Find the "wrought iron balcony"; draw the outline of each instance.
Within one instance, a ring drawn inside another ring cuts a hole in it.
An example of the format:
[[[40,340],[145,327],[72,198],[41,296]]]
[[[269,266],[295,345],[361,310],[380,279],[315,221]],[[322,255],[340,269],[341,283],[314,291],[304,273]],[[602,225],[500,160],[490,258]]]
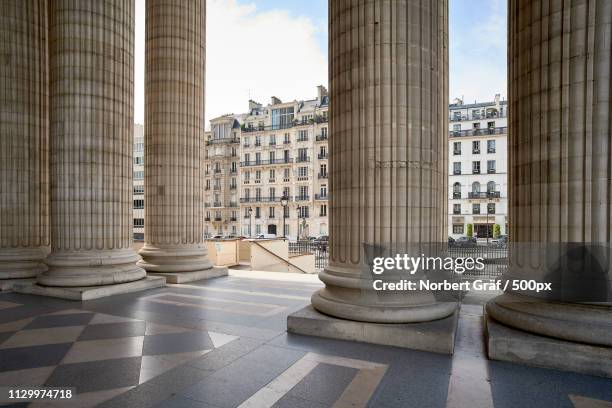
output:
[[[499,191],[489,191],[485,192],[469,192],[468,194],[468,198],[471,199],[483,199],[500,198],[500,195],[501,196]]]

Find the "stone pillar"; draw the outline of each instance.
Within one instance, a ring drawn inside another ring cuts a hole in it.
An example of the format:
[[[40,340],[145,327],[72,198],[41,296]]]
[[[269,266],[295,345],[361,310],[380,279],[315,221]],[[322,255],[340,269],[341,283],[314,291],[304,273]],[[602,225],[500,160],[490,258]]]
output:
[[[490,358],[602,375],[612,376],[612,277],[611,273],[612,177],[610,166],[612,155],[611,100],[612,2],[605,0],[554,0],[540,3],[526,0],[509,0],[509,216],[511,249],[508,279],[532,279],[554,283],[553,292],[536,293],[509,290],[487,304]],[[579,270],[571,269],[577,260],[580,264]]]
[[[372,274],[366,259],[366,247],[387,247],[393,252],[446,241],[447,159],[447,86],[448,2],[444,0],[422,2],[369,0],[364,1],[338,0],[329,2],[330,35],[330,192],[330,266],[318,275],[326,286],[312,296],[312,305],[318,312],[341,319],[329,320],[305,310],[289,316],[288,329],[295,332],[452,353],[457,304],[453,302],[438,302],[430,292],[374,291]],[[426,324],[417,323],[441,320],[435,332]],[[374,323],[399,323],[395,327]],[[303,324],[305,317],[312,321]]]
[[[43,0],[5,0],[0,7],[0,289],[10,289],[13,283],[25,278],[32,278],[47,269],[43,261],[48,252],[49,239],[48,222],[48,87],[47,64],[47,2]]]
[[[146,276],[146,272],[136,265],[139,256],[132,250],[132,194],[133,112],[134,1],[121,0],[91,1],[51,0],[49,4],[49,42],[51,177],[51,232],[52,250],[46,262],[50,270],[38,276],[35,293],[78,299],[132,290],[142,284],[124,286],[129,282],[140,280]],[[94,286],[125,284],[116,289],[107,289],[83,296],[83,290],[55,289],[41,290],[42,287],[69,288]]]
[[[202,207],[203,193],[201,136],[204,131],[206,0],[185,1],[179,0],[146,0],[145,148],[145,244],[140,252],[143,259],[139,264],[149,272],[163,274],[169,282],[175,283],[207,278],[228,272],[213,268],[203,241],[203,220]]]

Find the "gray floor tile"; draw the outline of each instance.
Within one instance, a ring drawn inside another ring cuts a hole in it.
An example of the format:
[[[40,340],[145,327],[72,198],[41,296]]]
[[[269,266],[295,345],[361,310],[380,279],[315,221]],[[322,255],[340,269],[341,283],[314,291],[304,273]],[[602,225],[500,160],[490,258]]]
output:
[[[0,372],[5,371],[16,370],[39,367],[52,366],[58,364],[64,357],[71,347],[73,343],[64,343],[60,344],[56,344],[39,346],[23,347],[0,350]]]
[[[12,336],[15,332],[2,332],[4,333],[0,333],[0,345],[6,340]]]
[[[320,404],[324,406],[332,406],[336,400],[340,397],[355,376],[358,370],[352,368],[333,365],[323,363],[318,365],[287,393],[280,401],[282,406],[288,406],[281,401],[286,397],[291,397],[303,400],[309,400]]]
[[[313,401],[299,398],[295,397],[290,397],[286,396],[277,401],[273,406],[273,408],[329,408],[330,406]]]
[[[219,348],[215,349],[203,356],[192,361],[186,364],[204,370],[217,370],[228,365],[232,362],[250,352],[263,344],[264,341],[242,337]]]
[[[74,326],[87,325],[93,317],[93,313],[78,313],[76,314],[54,315],[41,316],[37,317],[24,328],[27,329],[33,329],[57,327],[68,326]]]
[[[206,331],[195,331],[194,332],[174,333],[154,335],[146,336],[144,340],[143,355],[155,355],[162,354],[179,353],[210,349],[215,348]]]
[[[58,366],[44,385],[52,387],[75,387],[78,393],[119,388],[136,385],[139,382],[141,357],[125,358],[62,365]]]
[[[79,340],[94,340],[129,337],[142,336],[145,334],[146,323],[142,320],[137,322],[123,322],[119,323],[97,324],[87,326],[80,335]]]
[[[206,403],[194,400],[179,396],[174,396],[154,406],[154,408],[219,408],[219,407]]]

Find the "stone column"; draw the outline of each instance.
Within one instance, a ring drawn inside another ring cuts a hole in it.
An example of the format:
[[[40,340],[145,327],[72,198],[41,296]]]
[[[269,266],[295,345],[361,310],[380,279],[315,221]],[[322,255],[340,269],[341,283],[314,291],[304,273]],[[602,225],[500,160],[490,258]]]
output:
[[[312,296],[312,305],[319,311],[332,316],[361,322],[390,323],[425,322],[444,318],[454,313],[457,305],[453,302],[437,302],[430,293],[420,292],[387,293],[373,291],[372,276],[365,263],[364,245],[404,248],[446,241],[447,161],[447,85],[448,4],[446,0],[419,2],[405,0],[393,1],[371,0],[362,1],[338,0],[329,3],[330,35],[330,192],[330,265],[319,276],[326,286]]]
[[[179,0],[147,0],[146,5],[145,145],[145,244],[140,252],[143,258],[139,264],[149,272],[164,274],[169,282],[177,283],[217,276],[227,271],[213,268],[203,241],[203,220],[202,207],[203,193],[201,136],[204,131],[206,0],[185,1]]]
[[[0,289],[9,289],[20,279],[34,277],[47,269],[43,261],[48,252],[49,239],[48,222],[48,93],[47,60],[47,2],[43,0],[5,0],[0,6]]]
[[[612,2],[605,0],[555,0],[544,2],[509,0],[509,215],[511,251],[508,279],[534,279],[553,283],[553,292],[508,291],[488,303],[489,355],[493,358],[602,375],[612,376],[612,277],[611,273],[612,177],[611,169],[612,151],[611,105]],[[525,331],[539,336],[528,336]]]
[[[41,291],[40,287],[86,287],[119,284],[140,280],[146,276],[146,272],[136,265],[139,256],[132,250],[132,198],[133,106],[134,1],[121,0],[91,1],[52,0],[49,4],[50,129],[51,153],[51,231],[52,251],[47,260],[49,271],[39,275],[36,293],[72,298],[87,298],[93,295],[82,295],[83,291],[57,290],[50,289]],[[128,291],[140,286],[123,286],[115,291]],[[93,296],[113,293],[113,289],[107,288]]]

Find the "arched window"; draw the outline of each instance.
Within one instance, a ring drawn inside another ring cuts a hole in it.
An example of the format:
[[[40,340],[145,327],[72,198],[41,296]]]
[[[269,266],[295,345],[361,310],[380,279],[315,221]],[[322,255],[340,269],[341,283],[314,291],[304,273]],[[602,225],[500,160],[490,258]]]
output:
[[[495,190],[495,182],[493,181],[489,181],[487,184],[487,192],[490,193],[494,192]]]
[[[459,182],[455,182],[453,186],[453,192],[456,193],[460,193],[461,191],[461,186]]]
[[[480,189],[481,187],[480,183],[476,181],[472,185],[472,192],[475,193],[480,193]]]

